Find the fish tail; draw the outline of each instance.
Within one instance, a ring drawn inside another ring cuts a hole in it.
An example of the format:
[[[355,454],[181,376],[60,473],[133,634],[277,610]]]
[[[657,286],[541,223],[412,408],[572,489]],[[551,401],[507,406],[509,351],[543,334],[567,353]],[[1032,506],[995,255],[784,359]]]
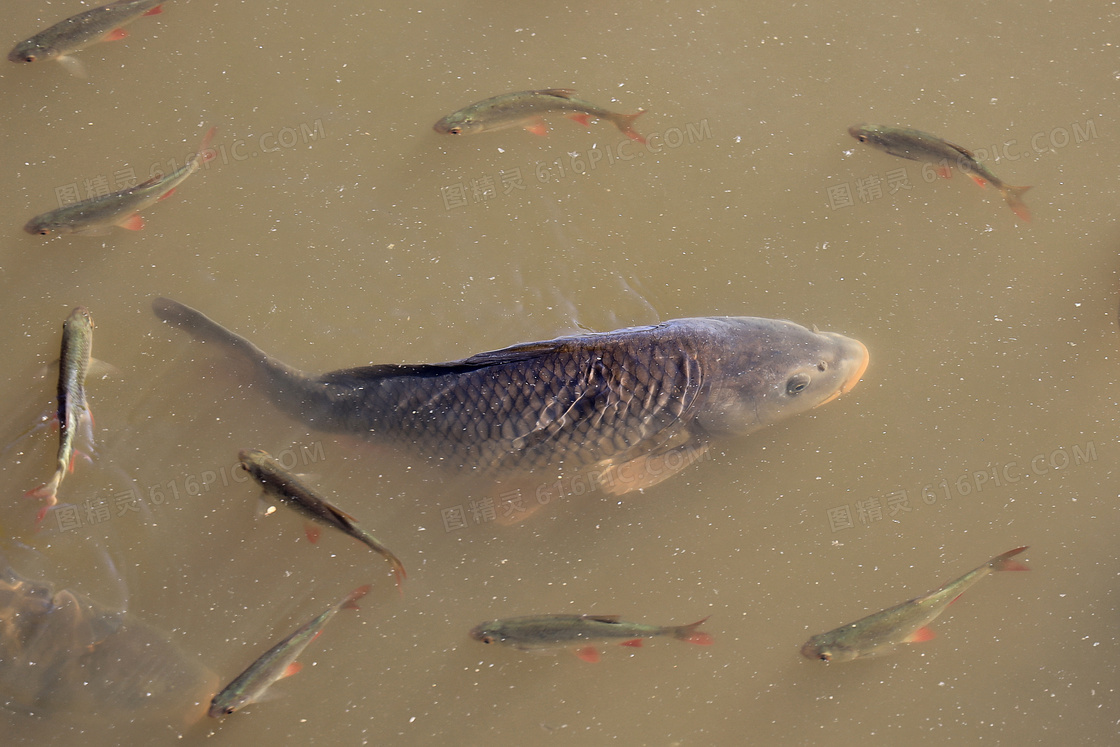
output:
[[[273,359],[248,340],[227,329],[195,309],[170,299],[159,297],[153,301],[152,308],[158,318],[182,329],[198,340],[224,348],[229,352],[235,353],[254,366],[270,388],[269,396],[279,404],[284,404],[285,399],[281,393],[286,390],[295,391],[299,389],[297,381],[303,378],[299,372]]]
[[[204,342],[221,346],[241,354],[253,360],[268,359],[266,354],[246,339],[225,328],[193,308],[167,298],[159,297],[152,301],[153,311],[161,320],[185,330],[193,337]]]
[[[217,156],[216,151],[209,147],[217,130],[217,126],[212,126],[207,132],[199,146],[197,153],[197,157],[203,164],[213,159]]]
[[[687,642],[699,645],[712,645],[714,640],[710,634],[696,629],[708,620],[709,616],[691,624],[679,626],[673,629],[673,634],[675,638]]]
[[[1029,548],[1025,546],[1004,553],[992,559],[989,563],[989,567],[993,572],[1006,571],[1025,571],[1030,569],[1018,561],[1011,559]]]
[[[621,132],[631,139],[642,144],[646,144],[646,139],[634,129],[633,125],[635,120],[640,116],[646,112],[640,109],[637,113],[629,115],[623,114],[612,114],[611,120]]]
[[[1028,223],[1031,219],[1031,215],[1029,210],[1021,198],[1022,194],[1031,188],[1031,186],[1017,186],[1003,185],[1001,191],[1008,204],[1018,217]]]
[[[26,492],[25,497],[44,501],[44,505],[40,509],[36,518],[36,524],[41,523],[45,517],[49,509],[58,503],[57,492],[65,473],[63,469],[60,469],[55,472],[50,481]]]
[[[258,385],[263,388],[265,396],[277,407],[286,413],[325,430],[339,429],[339,421],[344,421],[352,412],[350,401],[337,396],[337,387],[323,386],[323,379],[311,379],[301,372],[271,357],[246,339],[215,322],[200,312],[176,301],[161,297],[153,300],[152,308],[157,317],[184,330],[197,340],[215,345],[252,367]]]

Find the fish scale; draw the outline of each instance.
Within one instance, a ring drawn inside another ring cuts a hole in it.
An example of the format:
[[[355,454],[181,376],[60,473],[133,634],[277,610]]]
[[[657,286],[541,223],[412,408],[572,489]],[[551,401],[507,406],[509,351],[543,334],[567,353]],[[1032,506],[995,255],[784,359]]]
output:
[[[435,462],[491,475],[562,465],[566,468],[642,466],[643,460],[681,448],[704,449],[712,436],[745,434],[828,401],[855,385],[867,364],[867,350],[861,343],[834,333],[818,333],[791,322],[747,317],[706,317],[671,320],[661,324],[518,345],[447,363],[420,365],[375,365],[310,376],[267,356],[252,343],[178,302],[160,298],[152,303],[157,316],[242,359],[255,369],[254,383],[279,408],[320,430],[355,433],[400,444]],[[657,469],[620,491],[650,486],[674,473]]]

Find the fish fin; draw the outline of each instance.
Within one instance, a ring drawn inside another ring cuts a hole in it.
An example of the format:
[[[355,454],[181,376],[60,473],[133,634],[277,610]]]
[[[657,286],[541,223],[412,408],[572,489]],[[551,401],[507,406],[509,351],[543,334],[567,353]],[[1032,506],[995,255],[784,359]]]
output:
[[[401,597],[403,597],[403,583],[407,576],[402,563],[394,555],[388,558],[391,565],[397,589]]]
[[[73,474],[75,465],[76,458],[80,457],[89,464],[94,463],[92,458],[89,454],[74,448],[68,467],[68,472]]]
[[[134,213],[116,225],[128,230],[137,231],[144,229],[145,224],[139,213]]]
[[[299,662],[291,662],[280,677],[279,680],[299,673],[303,667]]]
[[[944,144],[950,147],[970,159],[976,160],[974,153],[968,149],[946,140],[943,140]]]
[[[936,635],[933,630],[928,627],[923,626],[915,631],[905,639],[905,642],[910,643],[924,642],[934,639]]]
[[[317,543],[321,535],[321,530],[317,525],[307,522],[305,525],[305,533],[309,541],[313,544]]]
[[[1017,187],[1008,185],[1004,185],[1002,192],[1005,199],[1017,217],[1026,222],[1030,222],[1031,218],[1031,213],[1020,196],[1032,187],[1030,186]]]
[[[118,28],[111,31],[101,38],[101,41],[112,41],[123,40],[129,36],[129,33],[126,29]]]
[[[546,136],[548,132],[548,128],[543,119],[539,117],[535,117],[523,126],[528,131],[533,134],[540,136]]]
[[[570,119],[586,127],[590,127],[590,118],[589,114],[577,112],[565,116]]]
[[[691,438],[683,444],[670,449],[658,449],[616,464],[608,465],[609,472],[604,474],[600,481],[600,488],[604,494],[616,496],[652,487],[674,476],[702,458],[710,446],[705,443]]]
[[[947,606],[954,604],[963,596],[963,592],[962,594],[959,594],[950,601]]]
[[[641,144],[646,144],[646,139],[632,127],[634,122],[639,116],[645,113],[645,110],[640,110],[632,115],[616,114],[612,114],[612,120],[618,129],[629,138]]]
[[[67,55],[63,55],[56,58],[59,63],[72,75],[79,78],[88,78],[88,73],[83,63],[77,58]]]
[[[162,201],[168,198],[174,194],[176,190],[176,187],[172,187],[171,189],[164,193],[159,197],[157,201]]]
[[[639,647],[639,648],[643,646],[643,638],[637,638],[635,639],[627,640],[619,643],[620,646],[631,647]]]
[[[57,502],[57,491],[62,479],[62,473],[56,471],[51,480],[28,491],[24,494],[26,498],[46,500],[48,507],[55,505]]]
[[[147,16],[163,14],[162,5],[158,5],[153,8],[145,12],[142,16]]]
[[[575,93],[575,89],[566,89],[562,88],[560,89],[546,89],[534,91],[534,93],[542,95],[553,96],[566,99],[570,99]]]
[[[601,622],[614,624],[619,622],[619,615],[584,615],[583,618],[586,619]]]
[[[1015,556],[1025,551],[1029,547],[1023,546],[1002,554],[994,558],[989,562],[989,566],[993,572],[1008,571],[1026,571],[1030,569],[1021,563],[1011,559]]]
[[[576,650],[576,655],[582,660],[589,663],[598,663],[600,660],[600,655],[597,649],[593,646],[588,646]]]
[[[948,165],[938,166],[936,170],[937,175],[943,178],[947,179],[952,177],[952,170]]]
[[[353,590],[346,598],[343,603],[341,609],[352,609],[357,610],[358,608],[357,602],[371,590],[372,586],[373,585],[367,584]]]
[[[980,176],[974,173],[970,173],[969,175],[972,180],[982,188],[986,188],[987,184],[987,180]]]
[[[92,377],[100,379],[106,378],[110,376],[117,376],[121,374],[120,369],[113,365],[102,360],[91,357],[87,369],[87,378]]]
[[[677,627],[674,631],[674,636],[680,640],[698,645],[712,645],[714,641],[713,637],[706,632],[697,630],[697,628],[708,620],[710,615],[694,623]]]
[[[211,143],[217,130],[217,126],[212,126],[207,132],[199,146],[197,153],[198,153],[203,163],[213,160],[217,155],[216,151],[210,148]]]

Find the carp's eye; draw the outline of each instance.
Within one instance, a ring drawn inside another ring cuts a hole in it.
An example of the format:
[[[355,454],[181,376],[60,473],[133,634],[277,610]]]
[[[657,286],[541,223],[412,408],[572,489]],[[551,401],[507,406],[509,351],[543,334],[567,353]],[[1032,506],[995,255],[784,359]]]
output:
[[[456,126],[449,129],[449,133],[452,134],[461,134],[462,132],[462,128],[458,126]]]
[[[485,644],[489,644],[494,642],[495,638],[490,635],[484,635],[479,639]]]
[[[866,142],[867,140],[867,136],[862,134],[858,136],[858,140],[861,142]]]
[[[45,236],[50,234],[50,229],[48,228],[42,228],[37,232],[41,235]]]
[[[819,655],[819,659],[823,661],[829,662],[831,659],[831,655],[827,653],[822,653]]]
[[[803,373],[797,373],[788,380],[786,390],[788,395],[796,395],[805,390],[809,385],[811,381],[811,377],[807,374]]]

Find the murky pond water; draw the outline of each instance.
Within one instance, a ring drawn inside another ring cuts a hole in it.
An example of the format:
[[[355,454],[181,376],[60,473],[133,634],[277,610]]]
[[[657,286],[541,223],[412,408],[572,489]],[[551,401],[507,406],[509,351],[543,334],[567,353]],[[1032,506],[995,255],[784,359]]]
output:
[[[576,744],[805,744],[1034,742],[1112,743],[1117,737],[1117,497],[1117,191],[1113,105],[1120,68],[1117,13],[1092,6],[863,3],[759,9],[730,4],[575,6],[482,3],[215,7],[170,1],[162,14],[129,24],[129,38],[83,49],[84,80],[52,62],[0,67],[3,255],[0,302],[7,351],[0,383],[3,554],[18,574],[140,619],[226,683],[273,643],[360,584],[374,583],[357,612],[342,612],[303,656],[304,671],[275,685],[276,698],[219,721],[193,723],[126,705],[27,713],[10,694],[1,722],[7,744],[117,744],[129,739],[261,743],[521,744],[546,740]],[[700,463],[638,495],[571,494],[517,525],[498,522],[502,492],[352,437],[321,433],[276,411],[221,356],[152,315],[157,295],[189,303],[288,363],[314,373],[373,363],[443,362],[521,342],[710,314],[789,319],[862,340],[872,359],[861,383],[835,402],[743,439],[719,442]],[[922,593],[1020,544],[1031,571],[986,578],[934,624],[938,637],[886,657],[833,665],[799,656],[806,638]],[[547,612],[613,614],[636,622],[685,624],[708,615],[712,647],[659,639],[640,649],[608,647],[599,663],[484,646],[466,635],[481,620]],[[94,355],[117,369],[87,382],[98,438],[92,464],[80,460],[39,532],[33,531],[36,505],[21,495],[51,474],[58,438],[40,422],[52,406],[61,322],[80,304],[96,319]],[[277,453],[378,534],[409,570],[401,597],[380,557],[329,531],[313,545],[293,513],[256,517],[258,490],[234,469],[242,447]],[[145,215],[144,230],[43,238],[19,230],[37,212],[182,164],[214,124],[216,157]],[[551,115],[547,138],[516,129],[457,138],[431,130],[442,115],[500,92],[563,87],[617,112],[648,111],[636,121],[644,147],[603,121],[588,127]],[[997,193],[864,146],[846,133],[858,121],[915,126],[970,148],[1008,184],[1028,184],[1032,222],[1019,221]],[[10,45],[84,7],[57,1],[8,8]]]

